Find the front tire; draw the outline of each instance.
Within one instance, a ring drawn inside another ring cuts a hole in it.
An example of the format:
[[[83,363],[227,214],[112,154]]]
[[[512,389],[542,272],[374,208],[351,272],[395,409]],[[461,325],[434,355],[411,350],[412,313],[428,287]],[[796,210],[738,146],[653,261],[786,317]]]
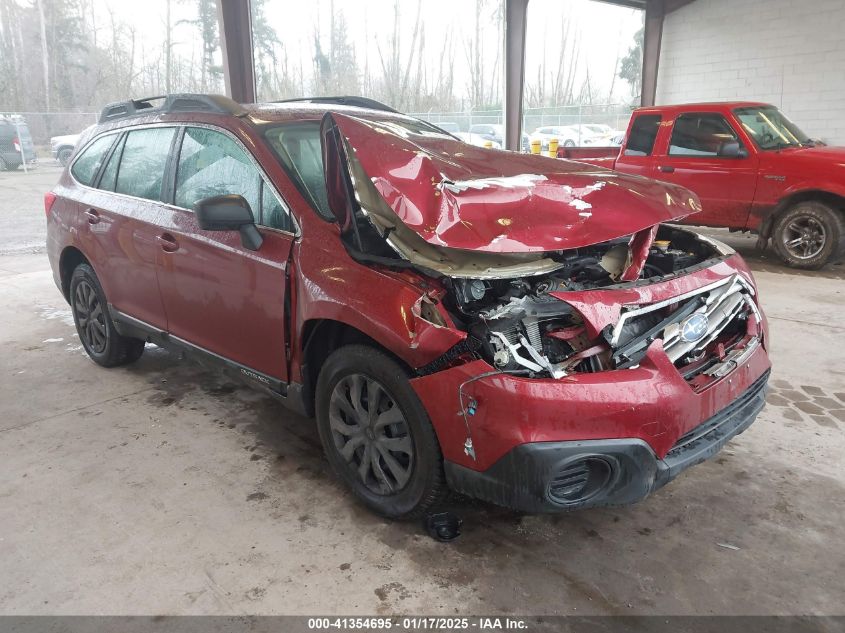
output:
[[[817,201],[805,201],[794,205],[781,214],[775,222],[772,233],[773,246],[779,257],[790,267],[813,270],[821,268],[840,253],[845,231],[842,213],[825,203]]]
[[[347,345],[331,353],[321,369],[316,388],[316,410],[318,431],[328,460],[334,472],[351,490],[356,497],[376,513],[392,519],[411,519],[420,517],[445,498],[447,491],[439,443],[426,411],[410,384],[405,370],[396,361],[376,349],[361,345]]]
[[[78,335],[86,352],[93,361],[104,367],[113,367],[128,364],[139,359],[143,353],[145,344],[143,340],[123,336],[118,333],[109,313],[107,300],[96,274],[88,264],[80,264],[74,270],[71,277],[69,294],[72,312]]]

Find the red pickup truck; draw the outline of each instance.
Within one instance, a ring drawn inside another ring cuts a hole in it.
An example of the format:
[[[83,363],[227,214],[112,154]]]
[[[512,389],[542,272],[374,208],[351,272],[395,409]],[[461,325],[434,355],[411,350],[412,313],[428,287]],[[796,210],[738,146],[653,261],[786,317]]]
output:
[[[558,157],[572,159],[686,186],[701,198],[702,210],[684,219],[684,223],[758,232],[762,247],[771,239],[776,252],[788,265],[799,268],[816,269],[842,256],[845,234],[845,148],[824,146],[813,141],[773,105],[754,102],[728,102],[639,108],[633,114],[622,147],[618,151],[614,148],[559,148]]]

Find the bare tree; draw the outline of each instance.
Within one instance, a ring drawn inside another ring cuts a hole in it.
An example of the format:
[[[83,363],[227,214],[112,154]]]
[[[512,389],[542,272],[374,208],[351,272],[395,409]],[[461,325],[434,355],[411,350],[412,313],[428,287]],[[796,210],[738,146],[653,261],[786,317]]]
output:
[[[36,5],[39,17],[39,27],[41,48],[42,74],[44,89],[44,102],[45,110],[49,112],[51,105],[51,92],[49,66],[49,53],[47,37],[46,21],[43,0],[36,0]]]

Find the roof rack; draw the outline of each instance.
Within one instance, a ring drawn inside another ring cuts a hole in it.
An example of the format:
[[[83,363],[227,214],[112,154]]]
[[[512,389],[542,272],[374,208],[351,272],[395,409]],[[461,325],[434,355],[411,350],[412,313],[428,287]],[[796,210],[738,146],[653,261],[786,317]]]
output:
[[[241,116],[246,114],[246,110],[239,104],[228,97],[222,95],[185,93],[155,96],[132,100],[111,103],[104,107],[99,118],[99,124],[126,118],[156,113],[163,114],[178,112],[208,112]]]
[[[273,103],[302,103],[329,104],[351,106],[394,113],[400,114],[400,112],[378,101],[369,98],[358,96],[326,96],[322,97],[309,97],[297,98],[274,101]]]

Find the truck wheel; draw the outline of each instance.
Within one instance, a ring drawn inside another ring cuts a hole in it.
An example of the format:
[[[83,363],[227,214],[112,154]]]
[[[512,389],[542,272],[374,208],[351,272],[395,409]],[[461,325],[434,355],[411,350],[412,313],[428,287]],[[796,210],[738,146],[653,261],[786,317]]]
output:
[[[58,152],[57,157],[59,163],[63,166],[67,165],[73,153],[73,149],[67,148],[63,148]]]
[[[784,262],[791,267],[814,270],[820,268],[838,254],[845,232],[842,214],[827,204],[819,201],[806,201],[793,205],[776,219],[772,234],[774,249]]]
[[[406,371],[395,361],[380,351],[363,345],[347,345],[331,353],[320,371],[316,391],[316,410],[318,431],[328,460],[334,472],[351,490],[355,496],[376,513],[395,519],[410,519],[420,517],[444,498],[447,492],[439,444],[427,413],[409,383]]]
[[[576,145],[575,141],[571,140],[567,140],[563,143],[564,147],[575,147]]]
[[[98,278],[91,267],[86,264],[80,264],[72,273],[70,284],[70,301],[74,320],[79,337],[86,352],[93,361],[105,367],[111,367],[128,364],[139,359],[143,353],[145,344],[143,340],[121,336],[117,331],[108,310],[108,304]]]
[[[0,157],[0,171],[7,171],[9,170],[9,166],[5,159],[2,157]]]

